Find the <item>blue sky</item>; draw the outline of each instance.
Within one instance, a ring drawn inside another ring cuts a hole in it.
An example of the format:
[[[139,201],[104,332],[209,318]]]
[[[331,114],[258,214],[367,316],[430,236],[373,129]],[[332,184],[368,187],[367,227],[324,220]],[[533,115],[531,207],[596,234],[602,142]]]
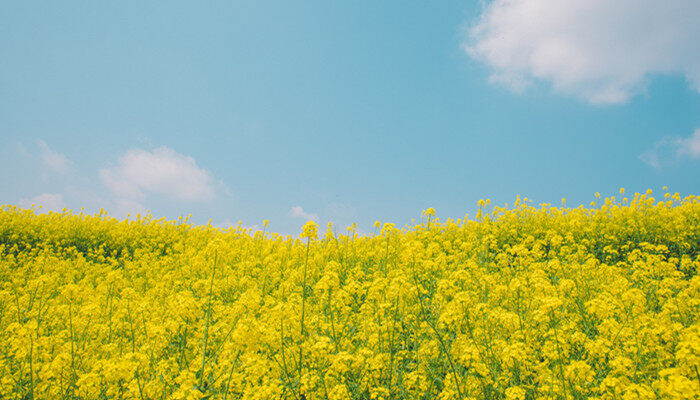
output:
[[[141,2],[3,2],[0,6],[0,154],[0,203],[97,210],[103,206],[116,217],[146,209],[170,219],[191,212],[197,222],[260,224],[268,218],[274,231],[295,234],[308,217],[345,226],[355,221],[368,231],[374,219],[404,225],[427,207],[436,207],[439,216],[459,218],[474,211],[479,198],[491,198],[495,204],[511,203],[518,193],[539,202],[558,203],[563,196],[572,207],[593,200],[593,193],[614,194],[622,185],[630,192],[667,187],[684,195],[700,192],[700,53],[699,2],[686,0],[667,6],[650,0],[613,2],[572,0],[377,2],[172,2],[156,4]]]

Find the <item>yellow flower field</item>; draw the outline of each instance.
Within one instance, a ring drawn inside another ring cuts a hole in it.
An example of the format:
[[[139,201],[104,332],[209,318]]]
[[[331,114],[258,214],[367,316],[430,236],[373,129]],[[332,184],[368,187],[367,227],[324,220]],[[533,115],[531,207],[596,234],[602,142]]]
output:
[[[623,199],[599,198],[588,207],[534,206],[525,198],[504,209],[481,201],[476,217],[441,221],[432,209],[424,210],[422,223],[403,228],[377,223],[375,232],[360,237],[352,226],[344,230],[307,223],[299,238],[237,228],[222,229],[148,217],[123,222],[101,214],[46,213],[4,205],[0,212],[0,399],[579,399],[693,399],[700,390],[700,197],[665,194],[663,201],[653,199],[650,191]]]

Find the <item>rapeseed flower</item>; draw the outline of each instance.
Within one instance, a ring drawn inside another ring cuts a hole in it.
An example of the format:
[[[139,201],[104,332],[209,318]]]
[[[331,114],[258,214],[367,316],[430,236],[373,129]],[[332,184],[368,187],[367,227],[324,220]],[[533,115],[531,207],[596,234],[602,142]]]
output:
[[[66,211],[41,214],[7,205],[0,212],[0,398],[131,399],[362,399],[581,398],[620,399],[695,398],[700,391],[700,198],[681,196],[664,188],[664,201],[655,201],[650,191],[618,200],[611,196],[587,207],[532,206],[530,200],[517,198],[513,207],[489,207],[490,200],[479,200],[476,219],[439,220],[431,207],[422,212],[428,221],[397,228],[394,224],[377,222],[373,235],[360,235],[356,223],[335,236],[329,223],[323,240],[318,240],[318,224],[311,220],[303,226],[300,239],[238,227],[194,226],[187,217],[170,222],[147,214],[125,222],[111,218],[102,210],[94,215]]]

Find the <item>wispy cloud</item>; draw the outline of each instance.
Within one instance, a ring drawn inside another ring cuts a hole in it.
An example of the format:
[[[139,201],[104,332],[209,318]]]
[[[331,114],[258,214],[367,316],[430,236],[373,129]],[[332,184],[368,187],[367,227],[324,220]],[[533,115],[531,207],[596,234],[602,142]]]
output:
[[[180,154],[167,147],[160,147],[152,151],[133,149],[128,151],[120,157],[116,166],[99,170],[99,175],[102,182],[116,197],[133,201],[146,198],[148,194],[156,194],[163,195],[169,198],[189,202],[199,202],[213,199],[216,194],[213,176],[209,171],[198,166],[192,157]]]
[[[314,213],[310,213],[306,211],[300,206],[296,205],[298,206],[294,206],[289,210],[288,215],[291,217],[296,218],[300,218],[306,220],[314,220],[314,221],[318,220],[318,215]]]
[[[678,151],[680,155],[684,155],[688,156],[692,158],[700,158],[700,127],[694,131],[694,133],[689,137],[680,139]]]
[[[35,140],[40,152],[31,152],[21,143],[17,143],[17,151],[34,162],[39,162],[43,168],[39,171],[45,183],[51,178],[51,188],[41,195],[22,198],[19,203],[25,207],[42,205],[44,210],[59,210],[64,207],[75,208],[85,207],[94,211],[103,208],[115,217],[123,218],[128,215],[143,214],[153,207],[181,211],[183,207],[190,209],[193,203],[206,203],[206,207],[217,207],[231,200],[232,194],[223,182],[216,180],[210,171],[198,165],[191,156],[184,155],[164,146],[155,149],[151,151],[135,148],[122,153],[112,165],[106,165],[97,171],[83,168],[76,168],[74,163],[65,156],[53,150],[42,140]],[[64,175],[60,177],[50,176],[57,173]]]
[[[69,172],[73,165],[72,161],[62,154],[54,151],[41,139],[37,139],[35,142],[39,148],[40,154],[39,154],[41,161],[45,168],[56,173],[65,174]]]
[[[33,197],[20,200],[20,204],[24,207],[30,207],[33,205],[38,207],[41,206],[44,211],[60,211],[64,207],[63,198],[62,194],[56,193],[44,193]]]
[[[654,168],[660,169],[683,158],[700,159],[700,127],[689,137],[668,136],[663,138],[656,143],[653,148],[640,155],[640,159]]]
[[[486,5],[478,22],[471,29],[463,47],[472,57],[485,63],[491,68],[491,81],[500,83],[515,91],[522,91],[534,81],[547,81],[553,85],[554,90],[582,98],[593,104],[623,103],[632,96],[644,90],[650,76],[657,74],[683,74],[693,88],[700,93],[700,34],[700,0],[661,1],[653,0],[622,0],[618,1],[592,0],[494,0]]]
[[[132,216],[140,214],[144,215],[147,211],[146,207],[138,201],[130,199],[118,198],[113,200],[113,205],[114,209],[113,211],[114,215],[120,217],[124,217],[130,215]]]

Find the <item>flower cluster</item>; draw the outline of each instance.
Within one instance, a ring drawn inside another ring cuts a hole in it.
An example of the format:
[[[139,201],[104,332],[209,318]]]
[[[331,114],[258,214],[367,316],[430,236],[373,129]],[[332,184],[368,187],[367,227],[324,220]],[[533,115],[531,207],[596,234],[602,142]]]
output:
[[[440,220],[432,208],[423,212],[424,222],[402,228],[377,222],[374,235],[357,235],[355,226],[335,234],[330,225],[322,238],[315,223],[305,225],[301,239],[262,231],[191,225],[188,219],[168,221],[147,216],[121,222],[102,213],[88,215],[65,212],[42,214],[8,205],[0,208],[0,399],[484,399],[589,398],[608,399],[697,398],[700,382],[700,198],[666,194],[659,202],[649,192],[620,199],[598,197],[590,207],[536,206],[519,197],[511,207],[492,207],[482,200],[475,219]]]

